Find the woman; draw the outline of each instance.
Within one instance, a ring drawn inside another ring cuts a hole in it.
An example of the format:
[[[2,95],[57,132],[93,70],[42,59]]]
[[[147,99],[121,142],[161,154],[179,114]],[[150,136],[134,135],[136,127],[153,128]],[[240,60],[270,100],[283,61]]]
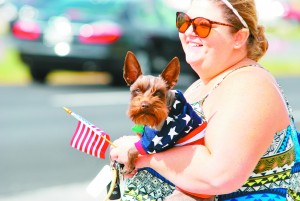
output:
[[[254,0],[193,0],[192,4],[187,13],[177,12],[176,22],[181,42],[186,55],[186,60],[201,78],[190,86],[185,93],[186,98],[208,123],[205,136],[205,146],[197,145],[178,147],[156,154],[141,156],[136,160],[136,168],[151,167],[181,189],[165,200],[173,200],[172,196],[182,196],[182,200],[198,200],[194,197],[198,194],[216,195],[214,200],[300,200],[300,137],[296,130],[290,109],[272,75],[257,63],[267,50],[268,43],[265,37],[263,28],[257,24],[257,17]],[[124,137],[116,141],[118,148],[111,150],[111,158],[125,164],[126,169],[126,160],[127,147],[136,141],[136,137]]]

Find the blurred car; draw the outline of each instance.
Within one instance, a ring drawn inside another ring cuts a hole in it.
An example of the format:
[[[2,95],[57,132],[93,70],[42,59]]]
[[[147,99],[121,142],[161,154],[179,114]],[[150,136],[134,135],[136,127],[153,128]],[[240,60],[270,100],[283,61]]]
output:
[[[284,6],[285,10],[285,13],[284,11],[283,17],[288,20],[292,20],[297,22],[300,23],[300,3],[295,1],[295,2],[294,4],[292,0],[291,2],[285,2]]]
[[[0,0],[0,37],[1,35],[6,33],[9,22],[16,17],[16,10],[14,5],[7,0]]]
[[[113,79],[112,84],[117,85],[121,85],[125,84],[122,77],[124,59],[127,51],[130,50],[136,54],[143,67],[144,72],[154,73],[158,72],[165,67],[164,65],[175,56],[178,56],[184,64],[184,55],[178,37],[178,33],[175,27],[175,11],[165,5],[162,0],[85,0],[16,0],[15,4],[18,8],[18,17],[11,23],[10,28],[11,35],[15,43],[21,58],[29,67],[33,80],[40,82],[45,82],[48,73],[55,70],[98,71],[106,71],[110,73]]]

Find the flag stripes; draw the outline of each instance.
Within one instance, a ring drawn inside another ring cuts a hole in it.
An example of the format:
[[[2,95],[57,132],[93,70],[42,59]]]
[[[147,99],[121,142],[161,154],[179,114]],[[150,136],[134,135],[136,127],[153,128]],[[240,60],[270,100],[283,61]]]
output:
[[[206,130],[207,124],[208,123],[203,121],[201,125],[182,138],[178,140],[175,146],[182,146],[187,145],[204,144],[204,138]]]
[[[84,121],[78,121],[77,127],[71,140],[70,143],[71,146],[81,151],[99,158],[105,158],[105,154],[108,147],[109,143],[100,136],[101,135],[105,138],[109,140],[110,140],[110,136],[100,129],[95,126]]]

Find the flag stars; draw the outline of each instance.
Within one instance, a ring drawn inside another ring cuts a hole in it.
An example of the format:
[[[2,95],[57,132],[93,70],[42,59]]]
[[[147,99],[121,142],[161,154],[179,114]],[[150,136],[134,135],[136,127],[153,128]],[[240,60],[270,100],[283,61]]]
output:
[[[187,115],[182,119],[186,121],[186,126],[188,124],[191,119],[192,118],[188,115]]]
[[[188,130],[185,131],[185,133],[189,133],[192,129],[192,128],[193,127],[189,126]]]
[[[154,144],[155,147],[157,144],[164,145],[161,143],[161,139],[164,137],[155,136],[153,140],[152,141]]]
[[[170,122],[174,122],[174,119],[168,116],[166,120],[167,122],[167,126]]]
[[[180,114],[178,115],[176,116],[175,114],[174,117],[175,120],[179,118]]]
[[[156,150],[151,151],[153,152],[149,151],[146,153],[150,154],[155,154],[156,152]]]
[[[178,100],[175,100],[174,104],[173,105],[173,106],[176,110],[177,104],[178,104],[182,103]]]
[[[169,134],[168,132],[169,137],[170,135],[171,141],[175,135],[177,135],[179,134],[175,131],[176,127],[172,127],[174,128],[171,128]]]

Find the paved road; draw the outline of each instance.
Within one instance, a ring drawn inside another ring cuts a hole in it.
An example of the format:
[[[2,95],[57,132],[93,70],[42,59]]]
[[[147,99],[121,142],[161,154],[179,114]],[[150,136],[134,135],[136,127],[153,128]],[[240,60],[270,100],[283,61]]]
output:
[[[129,97],[128,88],[112,88],[105,86],[43,86],[31,84],[27,86],[4,86],[0,87],[0,177],[0,201],[9,201],[66,200],[94,200],[86,194],[84,189],[91,180],[96,176],[99,171],[108,161],[98,159],[80,152],[70,147],[69,142],[77,124],[76,120],[66,114],[61,107],[65,106],[69,107],[109,133],[113,140],[124,134],[131,133],[130,128],[131,123],[126,116],[126,110]],[[294,108],[298,126],[300,129],[300,95],[299,90],[300,78],[279,78],[278,80],[291,104]]]
[[[129,99],[127,91],[123,93],[116,89],[108,89],[95,86],[89,87],[55,87],[30,85],[21,87],[0,87],[0,134],[1,138],[0,143],[0,156],[1,160],[0,171],[1,176],[0,183],[0,195],[8,195],[43,187],[59,185],[78,182],[89,181],[95,176],[106,161],[95,158],[82,153],[70,147],[69,142],[76,127],[77,121],[62,110],[62,106],[69,107],[103,129],[110,134],[112,139],[116,139],[118,136],[130,133],[130,123],[126,116],[127,103]],[[74,95],[78,98],[75,102]],[[86,101],[86,105],[81,104]],[[119,92],[112,92],[115,90]]]

